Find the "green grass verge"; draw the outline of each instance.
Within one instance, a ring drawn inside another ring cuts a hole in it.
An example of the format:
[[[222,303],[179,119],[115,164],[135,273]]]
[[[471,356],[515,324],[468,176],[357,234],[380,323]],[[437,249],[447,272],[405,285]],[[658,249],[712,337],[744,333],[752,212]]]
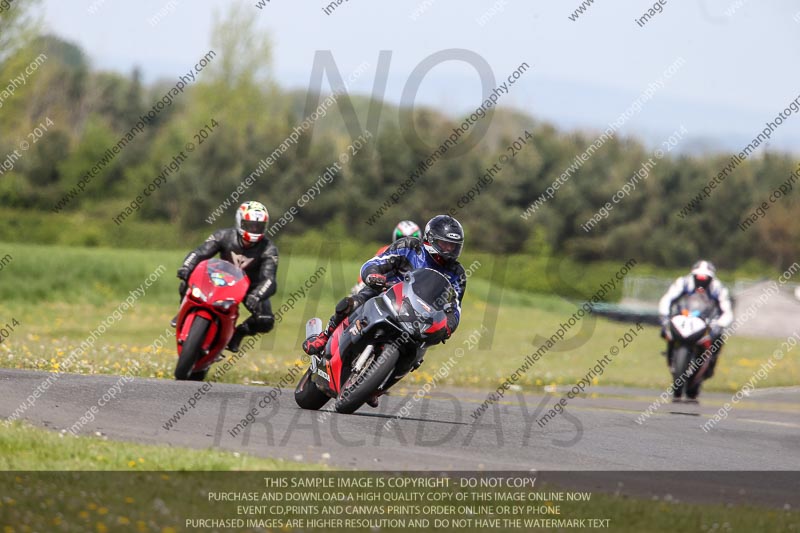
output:
[[[61,433],[39,428],[18,421],[5,426],[0,433],[0,471],[49,471],[72,470],[107,471],[185,471],[294,470],[319,470],[325,466],[256,457],[245,454],[215,450],[201,450],[113,441],[104,437],[74,436],[68,433]]]

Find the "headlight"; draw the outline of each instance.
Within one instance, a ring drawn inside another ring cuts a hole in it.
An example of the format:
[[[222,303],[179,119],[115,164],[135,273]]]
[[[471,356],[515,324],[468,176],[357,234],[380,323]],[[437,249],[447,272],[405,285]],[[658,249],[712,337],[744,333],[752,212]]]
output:
[[[193,298],[206,302],[208,300],[207,299],[206,295],[202,292],[200,288],[196,286],[195,285],[192,289],[191,294]]]
[[[401,305],[398,313],[401,321],[411,321],[416,318],[416,314],[414,309],[409,300],[405,299]]]
[[[236,304],[236,300],[228,298],[230,299],[214,301],[213,306],[220,309],[225,311],[229,311],[231,307]]]

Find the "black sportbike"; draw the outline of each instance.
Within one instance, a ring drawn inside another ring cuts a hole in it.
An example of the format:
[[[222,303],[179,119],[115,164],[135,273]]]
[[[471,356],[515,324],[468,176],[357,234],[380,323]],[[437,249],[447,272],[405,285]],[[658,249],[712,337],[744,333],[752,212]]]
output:
[[[668,361],[673,378],[674,387],[673,400],[678,402],[684,394],[689,400],[695,400],[699,393],[701,385],[706,376],[711,360],[710,345],[711,347],[710,324],[717,314],[716,306],[709,296],[702,291],[680,297],[673,305],[669,325],[671,338],[670,349],[671,356]]]
[[[403,280],[358,307],[334,330],[321,356],[312,356],[311,364],[295,389],[295,400],[302,409],[318,410],[331,399],[335,399],[335,410],[340,413],[353,413],[374,394],[383,392],[386,383],[393,383],[420,364],[427,346],[441,342],[446,333],[447,311],[456,304],[456,293],[451,283],[443,274],[427,267],[407,272]],[[322,321],[317,317],[307,323],[307,335],[318,334],[322,328]]]

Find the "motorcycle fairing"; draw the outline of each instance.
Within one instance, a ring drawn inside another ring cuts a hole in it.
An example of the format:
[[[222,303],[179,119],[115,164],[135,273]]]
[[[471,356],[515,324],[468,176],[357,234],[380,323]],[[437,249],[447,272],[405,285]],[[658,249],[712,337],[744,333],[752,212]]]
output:
[[[176,332],[178,356],[182,351],[182,347],[190,331],[195,318],[201,316],[210,322],[202,346],[204,355],[195,363],[194,371],[206,370],[213,362],[216,356],[224,350],[233,333],[238,317],[238,305],[244,298],[250,283],[246,275],[229,262],[219,259],[211,259],[199,263],[192,273],[188,281],[188,288],[179,310]],[[213,303],[220,301],[232,300],[238,303],[236,307],[227,312],[213,310]],[[205,296],[205,300],[192,296],[192,292],[195,287]]]
[[[382,297],[378,296],[369,300],[358,308],[335,329],[325,348],[324,367],[323,373],[327,374],[327,378],[317,372],[314,381],[317,386],[328,394],[336,395],[340,393],[342,385],[348,378],[353,355],[360,353],[369,344],[377,344],[391,341],[392,337],[384,330],[388,326],[399,332],[399,328],[384,319],[393,314],[387,303]]]
[[[673,335],[676,335],[690,343],[697,341],[705,335],[707,328],[707,324],[703,319],[698,316],[686,315],[682,314],[673,316],[670,322],[671,324]]]

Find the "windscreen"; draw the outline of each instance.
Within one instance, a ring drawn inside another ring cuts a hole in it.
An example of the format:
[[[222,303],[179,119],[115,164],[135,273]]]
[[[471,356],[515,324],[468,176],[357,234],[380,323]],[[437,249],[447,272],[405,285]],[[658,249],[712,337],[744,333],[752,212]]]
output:
[[[441,274],[431,269],[418,269],[409,273],[409,277],[413,282],[413,293],[420,299],[437,310],[443,310],[446,305],[454,301],[455,297],[455,292],[450,282]]]
[[[218,259],[211,259],[207,265],[207,270],[209,277],[216,286],[232,286],[238,281],[242,279],[245,275],[243,271],[232,264],[226,261]]]
[[[715,304],[705,292],[696,292],[689,295],[685,295],[680,298],[677,303],[680,310],[686,309],[691,315],[706,318],[710,317],[715,311]]]

